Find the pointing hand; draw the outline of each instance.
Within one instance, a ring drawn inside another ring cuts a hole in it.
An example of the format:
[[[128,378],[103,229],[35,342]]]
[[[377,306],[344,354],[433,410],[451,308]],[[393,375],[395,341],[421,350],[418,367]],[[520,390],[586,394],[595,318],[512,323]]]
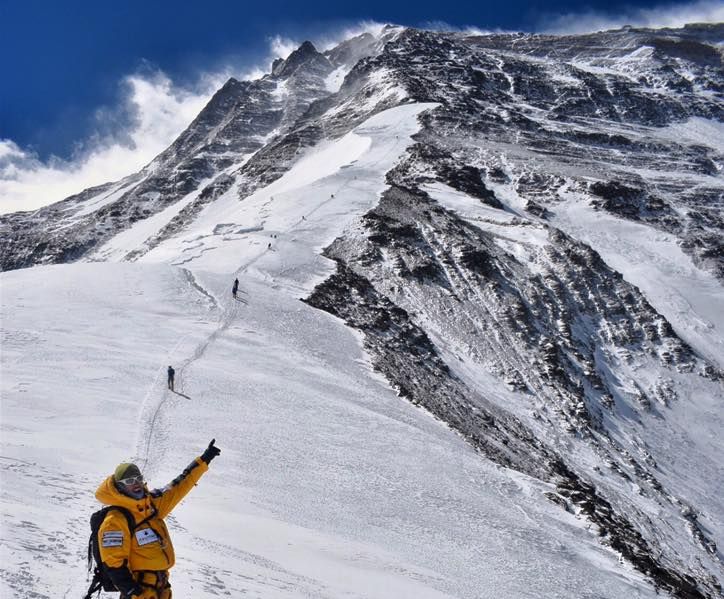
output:
[[[201,458],[207,465],[217,456],[221,453],[221,450],[214,445],[216,439],[212,439],[208,446],[201,456]]]

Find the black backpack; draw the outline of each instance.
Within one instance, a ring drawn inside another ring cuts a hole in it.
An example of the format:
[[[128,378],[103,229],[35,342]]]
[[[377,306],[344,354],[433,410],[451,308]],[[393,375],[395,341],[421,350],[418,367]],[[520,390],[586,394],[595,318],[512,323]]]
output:
[[[118,506],[107,506],[92,514],[90,520],[91,532],[88,545],[88,570],[89,574],[93,569],[93,577],[87,593],[84,599],[90,599],[94,593],[102,591],[111,592],[117,590],[109,576],[106,567],[101,560],[98,542],[98,535],[100,527],[109,511],[114,510],[120,511],[126,517],[128,524],[130,533],[132,534],[137,525],[133,516],[128,509]]]

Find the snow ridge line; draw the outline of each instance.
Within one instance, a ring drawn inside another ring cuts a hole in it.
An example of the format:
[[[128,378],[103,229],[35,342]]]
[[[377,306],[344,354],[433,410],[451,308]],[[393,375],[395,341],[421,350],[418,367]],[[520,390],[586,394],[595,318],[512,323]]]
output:
[[[181,268],[181,269],[185,276],[188,283],[200,293],[209,299],[213,308],[218,308],[219,305],[215,297],[210,294],[199,284],[191,271],[185,268]]]

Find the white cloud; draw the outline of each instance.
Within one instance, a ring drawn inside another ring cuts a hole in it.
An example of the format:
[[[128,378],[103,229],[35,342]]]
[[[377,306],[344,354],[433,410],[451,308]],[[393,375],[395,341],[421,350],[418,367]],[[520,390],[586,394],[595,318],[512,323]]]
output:
[[[268,38],[271,55],[272,53],[272,59],[281,58],[285,59],[296,49],[302,44],[289,38],[285,38],[279,35]]]
[[[472,26],[468,26],[461,28],[461,32],[467,35],[472,36],[484,36],[509,33],[511,33],[514,31],[499,28],[489,29],[482,29],[478,27]]]
[[[229,67],[202,76],[193,90],[178,87],[161,70],[147,74],[134,74],[123,78],[124,98],[119,106],[97,109],[94,118],[99,130],[115,130],[111,135],[96,134],[80,143],[71,160],[62,160],[54,156],[42,162],[34,152],[22,148],[10,139],[0,139],[0,213],[35,210],[97,185],[118,180],[141,169],[169,145],[195,118],[214,93],[231,76],[244,80],[257,79],[268,73],[272,59],[280,57],[285,58],[301,44],[296,41],[279,35],[268,38],[270,56],[263,66],[250,68],[241,74],[235,68]]]
[[[379,37],[387,23],[381,23],[370,20],[365,20],[353,25],[348,26],[333,32],[327,32],[319,36],[316,36],[313,42],[319,51],[326,51],[336,46],[346,40],[363,34],[364,33],[369,33],[376,37]]]
[[[423,24],[424,28],[435,31],[448,32],[459,32],[469,36],[484,36],[488,35],[509,33],[513,31],[499,28],[493,28],[485,29],[475,26],[470,25],[460,26],[452,25],[443,21],[430,21]]]
[[[329,30],[294,39],[278,35],[268,38],[269,50],[271,55],[270,60],[281,58],[285,59],[306,40],[310,40],[318,51],[323,52],[332,48],[346,40],[364,33],[369,33],[375,36],[379,36],[387,23],[381,23],[370,20],[364,20],[352,25],[342,26]]]
[[[656,7],[646,9],[640,8],[617,9],[616,14],[611,14],[596,12],[575,13],[546,17],[541,24],[540,29],[549,33],[558,33],[573,34],[621,28],[626,25],[637,27],[660,28],[666,27],[677,28],[689,23],[713,23],[724,22],[724,3],[720,0],[700,0],[696,2],[683,4],[663,4]]]
[[[99,109],[95,116],[99,128],[122,112],[132,117],[126,130],[111,137],[94,136],[84,142],[71,160],[65,161],[53,157],[44,162],[31,152],[24,150],[10,140],[0,140],[0,213],[35,209],[62,199],[95,185],[117,180],[138,170],[148,163],[171,143],[176,136],[193,120],[227,76],[221,74],[204,77],[196,90],[179,89],[162,71],[148,75],[130,75],[123,80],[127,94],[121,106],[116,110]]]

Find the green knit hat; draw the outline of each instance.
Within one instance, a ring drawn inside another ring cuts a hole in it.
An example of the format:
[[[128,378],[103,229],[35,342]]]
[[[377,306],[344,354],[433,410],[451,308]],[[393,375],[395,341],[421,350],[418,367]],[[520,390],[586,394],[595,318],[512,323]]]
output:
[[[123,479],[135,476],[141,476],[140,470],[135,464],[131,463],[121,463],[116,467],[113,477],[114,477],[114,481],[118,482]]]

